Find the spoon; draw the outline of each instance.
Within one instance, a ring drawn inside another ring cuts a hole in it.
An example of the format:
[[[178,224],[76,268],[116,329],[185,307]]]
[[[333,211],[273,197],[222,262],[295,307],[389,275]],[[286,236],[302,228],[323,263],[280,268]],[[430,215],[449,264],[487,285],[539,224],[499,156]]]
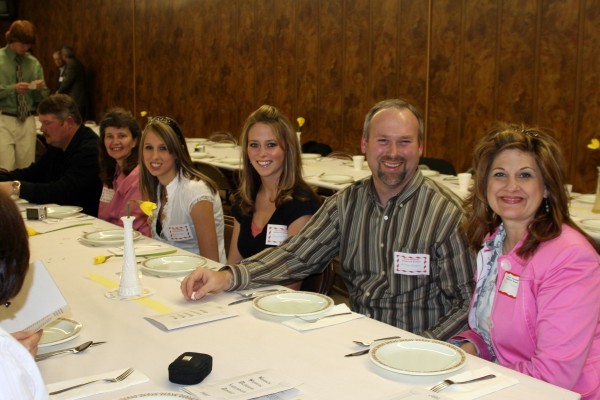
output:
[[[283,291],[285,290],[277,289],[264,289],[266,290],[262,290],[250,293],[236,293],[240,296],[244,298],[248,298],[257,296],[264,293],[273,292]]]
[[[393,337],[388,337],[376,339],[371,341],[360,341],[354,340],[353,342],[359,345],[364,346],[369,346],[375,342],[378,341],[386,340],[391,339],[396,339],[401,337],[399,336],[391,336]]]
[[[35,356],[35,360],[37,361],[44,360],[48,358],[59,354],[70,353],[77,353],[81,352],[85,350],[92,345],[93,341],[89,341],[75,347],[62,350],[60,350],[39,355]]]

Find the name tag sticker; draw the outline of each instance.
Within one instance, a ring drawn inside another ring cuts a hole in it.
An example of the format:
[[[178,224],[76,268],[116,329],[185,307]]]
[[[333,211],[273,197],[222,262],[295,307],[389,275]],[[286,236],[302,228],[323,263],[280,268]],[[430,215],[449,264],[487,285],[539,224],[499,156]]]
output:
[[[105,186],[102,191],[100,201],[101,202],[109,203],[113,199],[115,191]]]
[[[267,229],[265,245],[272,245],[277,246],[283,242],[288,237],[288,233],[287,226],[285,225],[268,224]]]
[[[399,252],[394,252],[394,271],[396,274],[407,275],[430,275],[430,258],[429,254],[415,254]]]
[[[499,293],[500,293],[512,298],[516,298],[518,290],[520,276],[509,272],[506,272],[503,279],[502,283],[499,289]]]
[[[188,240],[193,238],[192,232],[190,227],[187,223],[183,225],[173,225],[168,227],[169,229],[170,240],[177,241],[181,241]]]

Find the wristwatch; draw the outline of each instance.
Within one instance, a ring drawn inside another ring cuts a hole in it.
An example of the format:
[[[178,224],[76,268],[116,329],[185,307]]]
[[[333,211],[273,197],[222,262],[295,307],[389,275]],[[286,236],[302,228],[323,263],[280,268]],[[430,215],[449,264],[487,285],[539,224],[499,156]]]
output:
[[[12,184],[12,190],[14,191],[11,193],[17,197],[21,196],[20,195],[20,191],[21,183],[20,181],[13,181]]]

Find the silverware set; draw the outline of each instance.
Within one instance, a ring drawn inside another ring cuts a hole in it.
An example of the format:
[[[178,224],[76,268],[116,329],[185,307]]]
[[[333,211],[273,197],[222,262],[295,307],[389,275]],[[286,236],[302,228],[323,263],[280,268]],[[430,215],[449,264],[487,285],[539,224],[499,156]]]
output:
[[[369,341],[360,341],[356,340],[352,342],[359,345],[368,347],[374,343],[380,341],[395,339],[400,338],[400,336],[390,336],[392,337],[387,337],[376,339]],[[369,353],[370,349],[369,348],[367,349],[356,352],[347,354],[343,357],[352,357],[364,355]]]
[[[469,380],[463,381],[454,381],[450,379],[446,379],[437,384],[428,390],[438,393],[450,386],[456,384],[465,384],[480,381],[491,379],[495,378],[496,376],[492,374],[491,374]]]

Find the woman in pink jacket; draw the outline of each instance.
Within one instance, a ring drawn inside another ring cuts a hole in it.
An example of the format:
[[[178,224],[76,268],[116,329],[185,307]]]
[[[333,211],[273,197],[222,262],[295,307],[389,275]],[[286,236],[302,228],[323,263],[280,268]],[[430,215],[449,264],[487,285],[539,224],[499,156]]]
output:
[[[141,133],[140,128],[130,112],[120,108],[114,108],[107,112],[100,124],[99,160],[103,189],[99,205],[98,217],[114,224],[122,226],[121,217],[126,216],[129,207],[131,217],[135,216],[134,229],[149,237],[148,217],[140,210],[139,205],[141,198],[139,179],[138,152]]]
[[[470,329],[450,340],[470,353],[564,388],[580,393],[583,399],[600,399],[600,261],[597,244],[579,228],[569,217],[562,156],[555,140],[541,130],[514,125],[504,125],[492,131],[481,140],[474,152],[475,183],[466,205],[469,216],[464,227],[470,246],[479,251],[477,261],[477,282],[469,316]]]

